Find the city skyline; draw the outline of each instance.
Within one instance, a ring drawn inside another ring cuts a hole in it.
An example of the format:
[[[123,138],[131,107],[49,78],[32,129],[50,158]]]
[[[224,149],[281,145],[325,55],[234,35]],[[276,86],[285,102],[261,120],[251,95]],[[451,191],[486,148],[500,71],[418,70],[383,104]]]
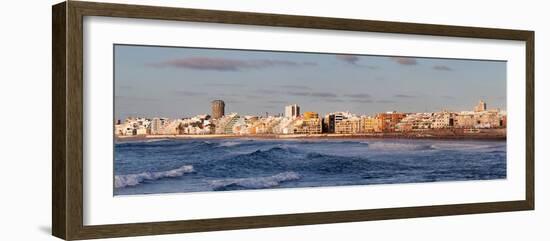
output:
[[[361,114],[371,114],[388,111],[411,112],[425,112],[447,110],[453,111],[470,110],[471,104],[483,99],[490,103],[489,108],[506,109],[506,62],[500,61],[416,58],[359,55],[233,50],[115,45],[115,119],[124,119],[130,116],[140,116],[178,118],[210,113],[210,101],[217,99],[225,100],[225,113],[234,112],[245,115],[263,115],[267,112],[271,115],[282,114],[286,105],[299,104],[303,112],[313,111],[323,115],[330,112],[345,111]]]

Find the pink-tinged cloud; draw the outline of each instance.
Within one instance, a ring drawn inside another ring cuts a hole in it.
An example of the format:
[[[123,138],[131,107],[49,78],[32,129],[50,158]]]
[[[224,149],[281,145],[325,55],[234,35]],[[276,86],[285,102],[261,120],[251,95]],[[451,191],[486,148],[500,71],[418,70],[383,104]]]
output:
[[[158,63],[149,64],[149,66],[156,67],[165,67],[182,68],[200,70],[230,71],[237,71],[245,69],[257,69],[273,67],[290,67],[311,66],[315,66],[317,63],[309,62],[298,62],[282,60],[259,59],[257,60],[242,60],[222,58],[202,57],[190,57],[188,58],[176,59]]]
[[[353,65],[357,65],[358,60],[359,62],[359,57],[352,55],[336,55],[336,58],[346,63]]]
[[[392,60],[397,63],[403,65],[415,65],[417,64],[417,60],[415,58],[409,57],[391,57]]]
[[[433,66],[433,69],[443,71],[452,71],[452,68],[449,67],[444,65],[437,65]]]

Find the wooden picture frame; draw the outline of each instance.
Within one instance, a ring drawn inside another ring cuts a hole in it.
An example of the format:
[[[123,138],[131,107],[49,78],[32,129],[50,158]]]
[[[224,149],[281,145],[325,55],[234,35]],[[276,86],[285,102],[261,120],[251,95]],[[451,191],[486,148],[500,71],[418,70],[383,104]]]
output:
[[[222,11],[86,2],[68,1],[53,6],[52,23],[52,63],[52,100],[53,108],[52,119],[52,232],[55,237],[70,240],[195,232],[318,224],[423,217],[530,210],[534,210],[534,31],[529,31],[423,24],[333,18]],[[88,226],[83,224],[83,44],[83,16],[103,16],[119,18],[132,18],[270,26],[407,34],[505,40],[525,41],[526,113],[525,199],[497,202],[466,204],[426,206],[292,214],[159,222]]]

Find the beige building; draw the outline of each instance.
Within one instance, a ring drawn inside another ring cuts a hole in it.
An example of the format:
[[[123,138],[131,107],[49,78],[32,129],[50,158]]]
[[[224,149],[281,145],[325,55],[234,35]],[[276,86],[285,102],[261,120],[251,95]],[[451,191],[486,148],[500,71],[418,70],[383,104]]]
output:
[[[364,125],[362,119],[357,117],[353,117],[348,119],[344,119],[340,121],[335,123],[335,133],[340,134],[353,134],[362,133],[363,131]]]
[[[456,117],[456,121],[454,126],[457,128],[496,128],[501,127],[501,117],[497,111],[484,111],[482,112],[463,112],[459,113]]]
[[[285,106],[285,117],[290,118],[297,118],[300,114],[300,107],[298,105],[295,104],[291,105]]]
[[[293,129],[295,134],[321,134],[322,132],[322,123],[320,118],[310,118],[308,119],[304,119],[296,121]]]
[[[432,128],[437,129],[442,129],[449,128],[453,127],[455,114],[450,112],[444,111],[445,112],[441,112],[435,113],[434,118],[433,125],[432,123]]]
[[[378,123],[376,118],[368,117],[364,117],[362,118],[363,124],[363,132],[369,133],[377,131]]]
[[[487,106],[485,102],[481,100],[480,100],[476,106],[474,108],[474,112],[482,112],[487,110]]]

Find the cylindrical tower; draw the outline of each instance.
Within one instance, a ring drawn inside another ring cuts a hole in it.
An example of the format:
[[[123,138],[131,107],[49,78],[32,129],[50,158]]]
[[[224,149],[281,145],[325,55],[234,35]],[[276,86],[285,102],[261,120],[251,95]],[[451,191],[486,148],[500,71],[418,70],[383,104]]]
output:
[[[218,119],[225,115],[225,105],[224,101],[220,100],[215,100],[211,102],[212,114],[212,118],[214,119]]]

